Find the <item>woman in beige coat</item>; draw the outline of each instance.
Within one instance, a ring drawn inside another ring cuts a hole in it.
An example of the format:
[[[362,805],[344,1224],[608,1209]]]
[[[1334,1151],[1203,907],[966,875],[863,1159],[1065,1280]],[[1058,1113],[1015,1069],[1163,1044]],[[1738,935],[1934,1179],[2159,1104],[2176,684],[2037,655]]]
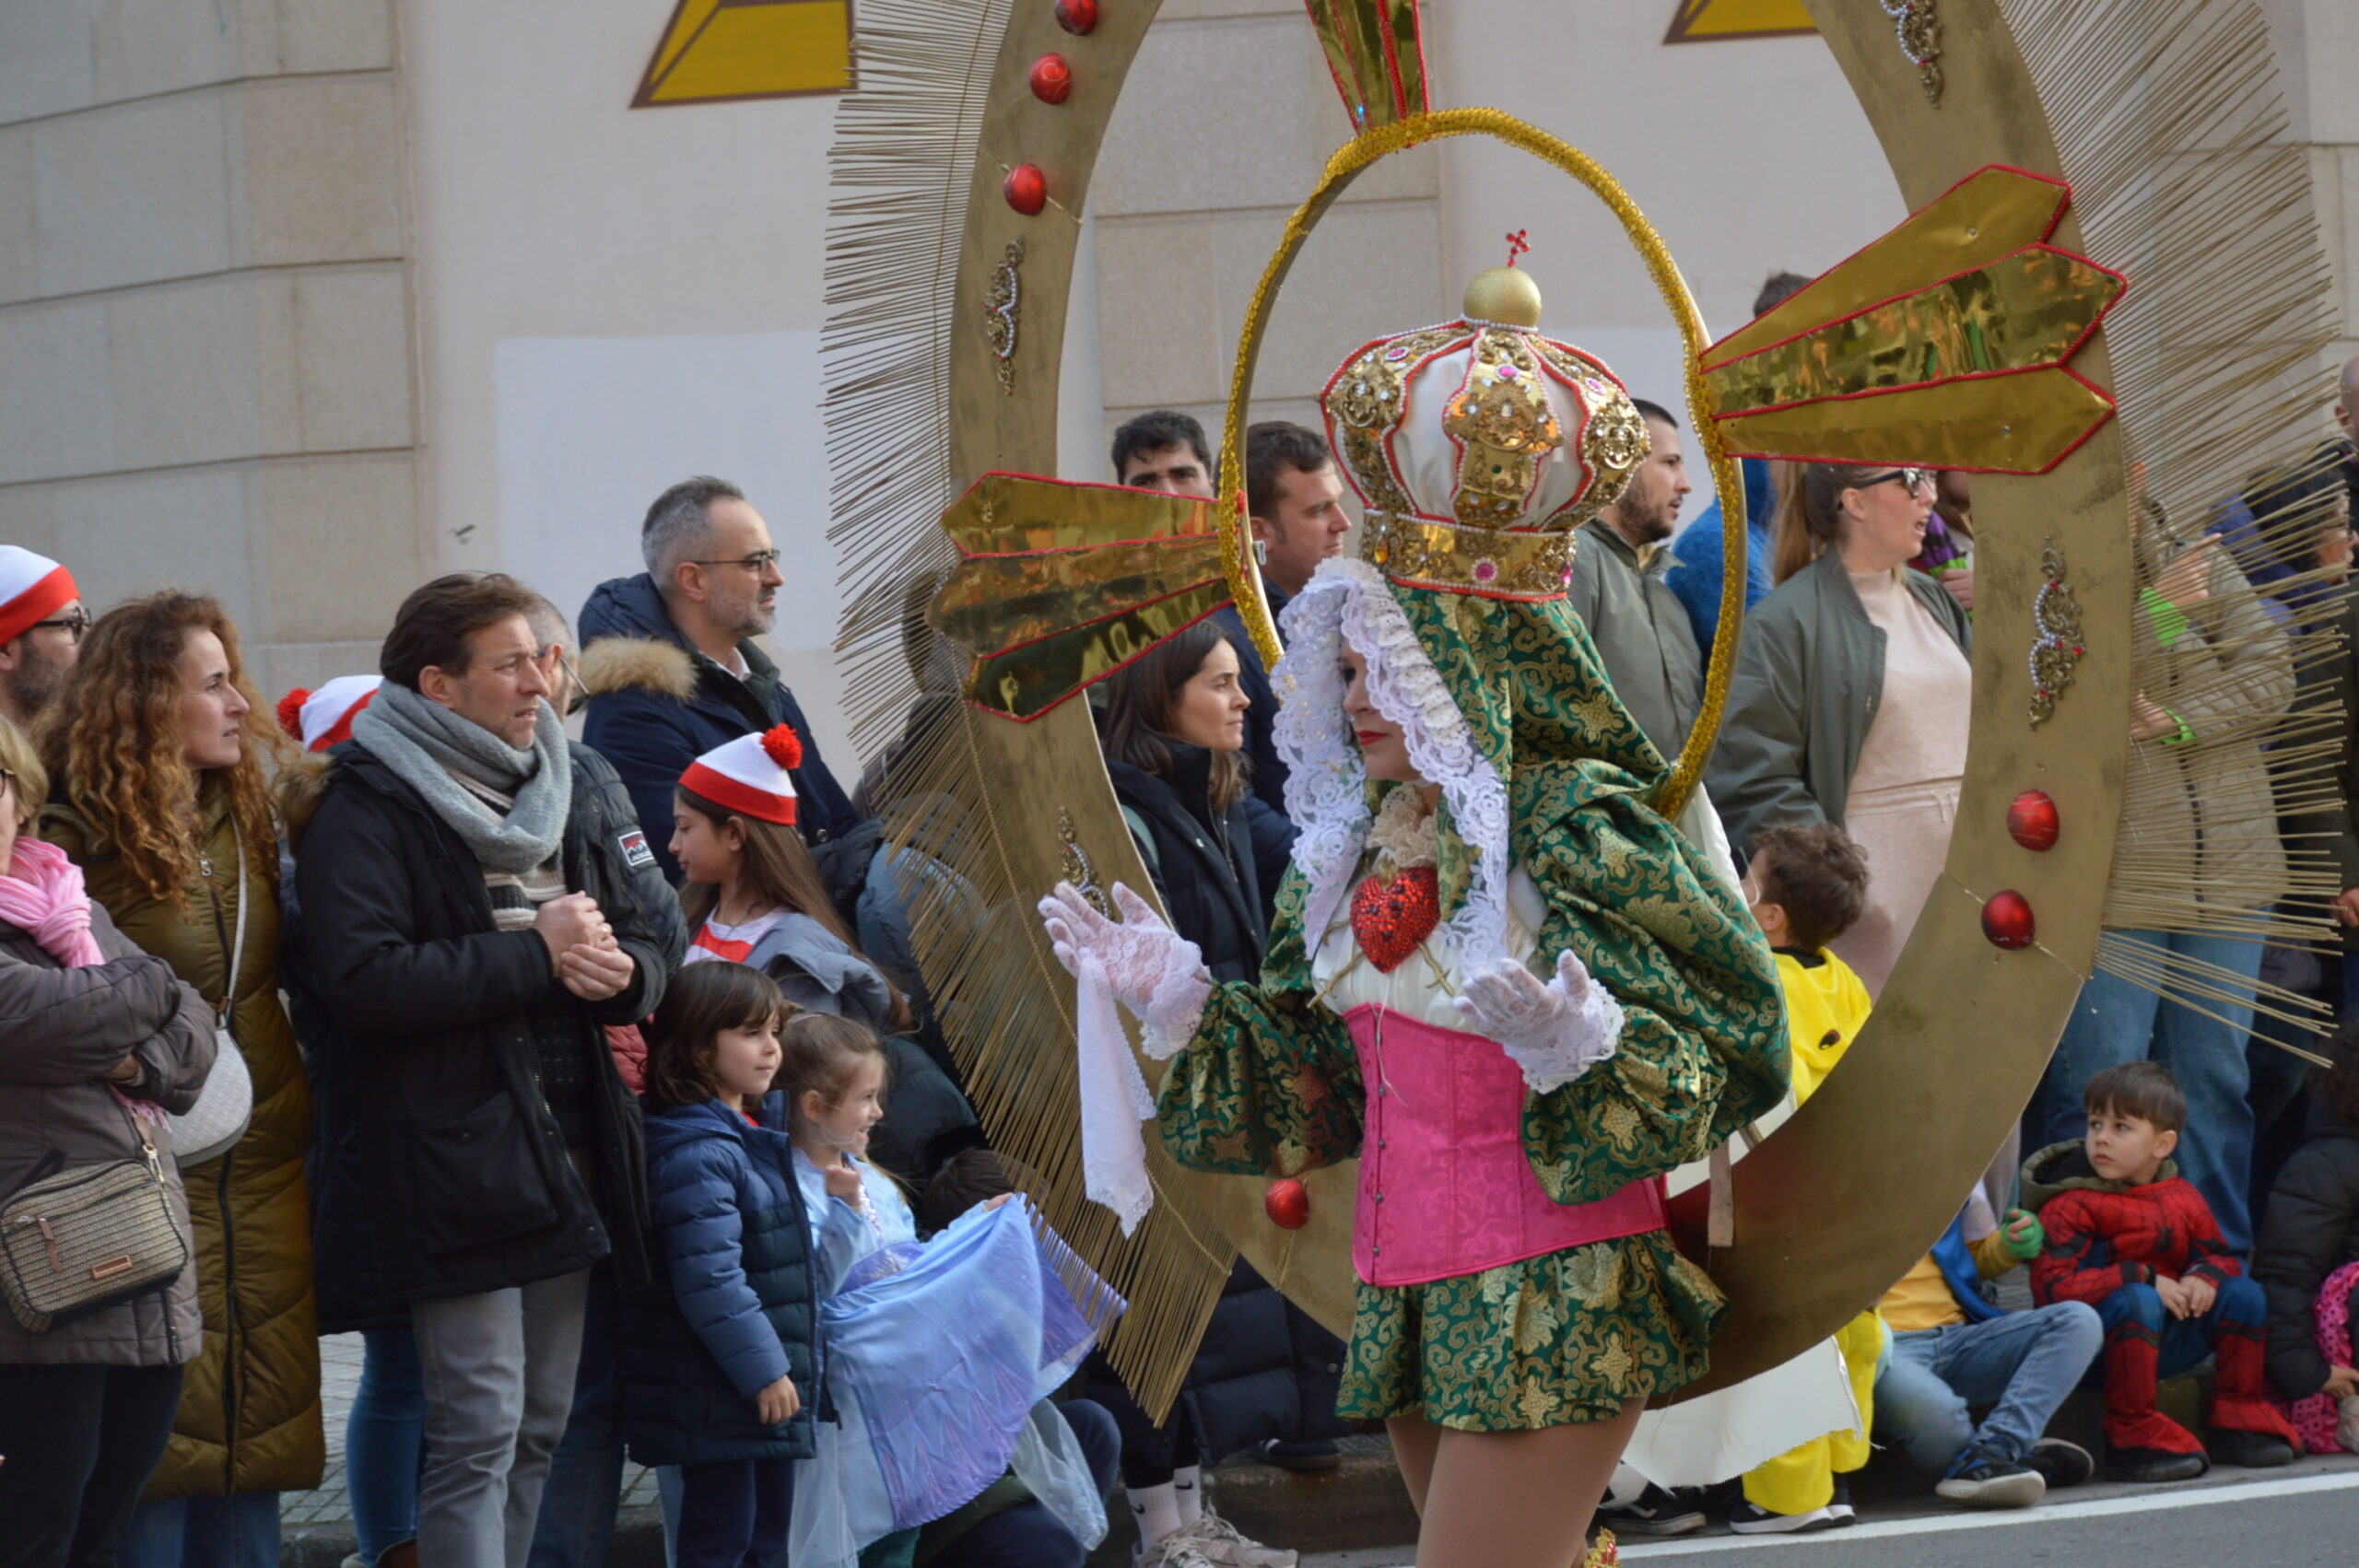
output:
[[[194,1104],[216,1053],[210,1008],[162,962],[133,946],[83,891],[79,873],[62,854],[26,833],[47,782],[29,745],[6,720],[0,722],[0,1197],[47,1173],[144,1157],[143,1141],[156,1146],[174,1217],[185,1243],[190,1223],[163,1111],[184,1111]],[[140,1493],[170,1438],[185,1366],[202,1343],[194,1266],[161,1289],[35,1332],[0,1310],[0,1566],[41,1568],[113,1561]]]
[[[2153,674],[2134,698],[2124,827],[2108,907],[2119,910],[2137,885],[2198,888],[2206,919],[2168,930],[2114,930],[2111,936],[2146,947],[2154,965],[2211,966],[2205,983],[2249,996],[2264,947],[2249,929],[2271,888],[2283,887],[2286,863],[2265,750],[2293,706],[2296,688],[2294,649],[2225,550],[2142,502],[2137,546],[2141,602],[2133,618],[2140,668]],[[2248,1186],[2253,1138],[2246,1046],[2253,1017],[2250,1003],[2219,999],[2201,1012],[2104,971],[2087,980],[2026,1117],[2025,1142],[2036,1149],[2083,1137],[2083,1087],[2100,1069],[2124,1062],[2154,1059],[2174,1072],[2187,1096],[2189,1133],[2175,1157],[2206,1200],[2231,1252],[2248,1256],[2252,1236]]]

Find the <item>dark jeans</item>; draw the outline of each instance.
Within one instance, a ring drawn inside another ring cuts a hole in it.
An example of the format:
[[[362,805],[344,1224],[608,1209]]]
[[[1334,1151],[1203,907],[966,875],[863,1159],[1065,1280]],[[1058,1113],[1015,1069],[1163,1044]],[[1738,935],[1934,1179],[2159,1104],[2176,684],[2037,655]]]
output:
[[[424,1443],[425,1402],[421,1370],[413,1335],[405,1328],[364,1330],[364,1364],[345,1432],[347,1489],[359,1556],[373,1563],[386,1549],[416,1537],[418,1482]]]
[[[281,1561],[281,1494],[274,1491],[248,1491],[228,1495],[177,1497],[141,1504],[135,1512],[118,1555],[122,1568],[277,1568]]]
[[[573,1403],[565,1432],[553,1456],[541,1501],[527,1568],[593,1568],[603,1562],[616,1523],[624,1460],[624,1433],[619,1414],[618,1292],[610,1270],[602,1267],[593,1273],[586,1309]]]
[[[758,1568],[765,1558],[784,1550],[792,1493],[792,1460],[777,1459],[682,1466],[682,1499],[676,1546],[676,1568]]]
[[[0,1364],[0,1568],[112,1568],[141,1492],[163,1456],[178,1407],[182,1378],[182,1367],[134,1367],[78,1364]]]
[[[947,1545],[933,1561],[930,1568],[1082,1568],[1088,1555],[1086,1549],[1042,1504],[1030,1501],[983,1520]],[[1101,1497],[1112,1489],[1121,1442],[1116,1421],[1105,1409],[1088,1400],[1074,1400],[1062,1407],[1062,1413],[1076,1437]]]

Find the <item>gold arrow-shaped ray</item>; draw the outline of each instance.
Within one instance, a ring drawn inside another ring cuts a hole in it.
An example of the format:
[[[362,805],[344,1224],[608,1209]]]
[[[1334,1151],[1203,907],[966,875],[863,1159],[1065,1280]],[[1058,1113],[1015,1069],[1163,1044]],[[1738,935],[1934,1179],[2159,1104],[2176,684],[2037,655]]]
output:
[[[2045,473],[2112,415],[2111,398],[2068,368],[2127,285],[2121,275],[2046,242],[2070,200],[2062,182],[1997,166],[1977,173],[1780,305],[1708,349],[1702,359],[1719,431],[1738,454],[1839,462],[1904,462],[2000,472]]]
[[[1178,496],[1003,474],[986,474],[946,511],[942,522],[964,557],[928,608],[927,622],[970,656],[965,695],[980,707],[1020,721],[1044,713],[1230,601],[1211,502]]]

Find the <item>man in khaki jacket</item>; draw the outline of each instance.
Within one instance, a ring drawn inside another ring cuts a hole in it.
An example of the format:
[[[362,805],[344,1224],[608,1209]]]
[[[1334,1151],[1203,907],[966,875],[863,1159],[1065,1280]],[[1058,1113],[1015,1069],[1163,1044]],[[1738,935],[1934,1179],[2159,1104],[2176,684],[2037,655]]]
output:
[[[1625,493],[1579,535],[1567,602],[1584,622],[1619,699],[1667,762],[1676,757],[1699,711],[1704,678],[1703,660],[1689,615],[1664,579],[1674,560],[1667,549],[1683,499],[1691,490],[1677,422],[1667,410],[1644,399],[1635,400],[1650,435],[1649,453],[1632,475]]]

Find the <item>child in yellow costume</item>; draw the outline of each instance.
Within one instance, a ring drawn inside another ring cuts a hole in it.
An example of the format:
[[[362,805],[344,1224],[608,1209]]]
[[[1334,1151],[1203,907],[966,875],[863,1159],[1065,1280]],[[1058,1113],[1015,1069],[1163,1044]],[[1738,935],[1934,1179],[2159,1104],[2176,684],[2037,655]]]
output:
[[[1772,825],[1757,834],[1743,885],[1744,898],[1775,953],[1789,1022],[1792,1085],[1797,1105],[1806,1101],[1835,1067],[1869,1016],[1870,996],[1856,972],[1828,949],[1863,908],[1869,872],[1862,853],[1837,825]],[[1781,1533],[1825,1528],[1852,1522],[1852,1510],[1836,1479],[1863,1468],[1870,1455],[1867,1427],[1885,1330],[1872,1308],[1851,1320],[1835,1336],[1861,1417],[1860,1428],[1815,1437],[1747,1472],[1730,1527],[1740,1533]]]

